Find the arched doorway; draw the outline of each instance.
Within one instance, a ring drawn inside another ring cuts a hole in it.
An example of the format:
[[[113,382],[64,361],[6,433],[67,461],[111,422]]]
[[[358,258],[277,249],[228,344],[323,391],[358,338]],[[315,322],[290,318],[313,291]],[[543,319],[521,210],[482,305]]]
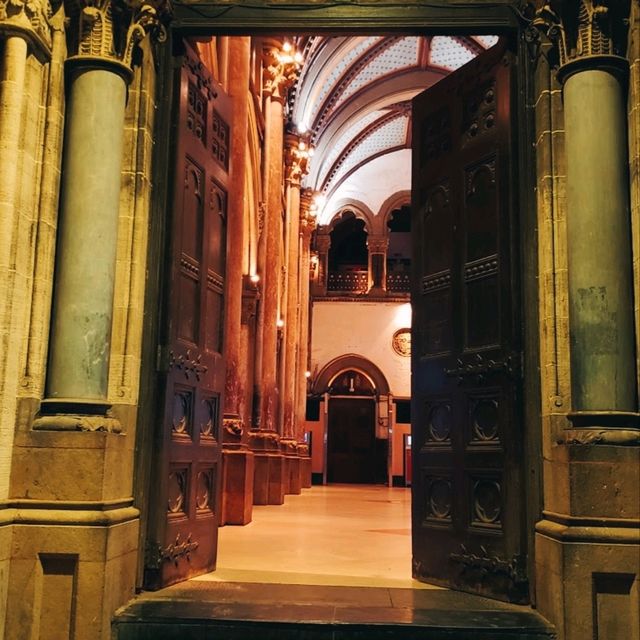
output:
[[[381,484],[388,482],[390,449],[389,445],[388,412],[390,393],[389,383],[380,368],[368,359],[355,354],[347,354],[333,360],[324,366],[313,383],[312,395],[325,397],[327,415],[326,430],[326,444],[324,468],[324,481],[330,483]]]
[[[328,483],[341,483],[372,484],[385,482],[387,474],[388,438],[380,437],[381,433],[376,428],[377,421],[376,417],[375,388],[370,378],[358,370],[349,369],[335,376],[329,388],[330,397],[328,409],[326,475]]]

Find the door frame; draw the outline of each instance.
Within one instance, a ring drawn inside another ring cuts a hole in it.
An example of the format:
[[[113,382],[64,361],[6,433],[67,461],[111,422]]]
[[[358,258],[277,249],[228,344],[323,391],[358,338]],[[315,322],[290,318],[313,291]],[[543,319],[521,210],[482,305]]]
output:
[[[351,4],[335,7],[314,3],[284,3],[280,6],[257,0],[250,7],[222,2],[193,5],[176,2],[168,42],[158,50],[157,112],[155,126],[157,143],[153,152],[153,186],[147,264],[151,266],[145,296],[145,330],[143,334],[140,393],[137,420],[134,490],[135,504],[141,513],[138,573],[140,577],[144,560],[146,529],[146,498],[152,490],[150,472],[156,395],[158,391],[158,340],[162,327],[163,288],[168,256],[168,203],[170,199],[171,137],[165,134],[171,130],[173,109],[172,86],[174,58],[172,54],[173,43],[186,36],[289,34],[294,33],[330,34],[335,36],[398,33],[422,35],[491,34],[507,36],[514,44],[513,48],[517,57],[515,90],[518,178],[517,217],[521,292],[523,351],[523,420],[525,447],[524,455],[526,527],[531,603],[535,604],[534,524],[542,517],[542,439],[540,362],[537,213],[535,190],[536,176],[533,67],[525,37],[526,24],[513,1],[505,0],[491,5],[475,0],[448,5],[444,2],[427,6],[406,2],[396,5]]]

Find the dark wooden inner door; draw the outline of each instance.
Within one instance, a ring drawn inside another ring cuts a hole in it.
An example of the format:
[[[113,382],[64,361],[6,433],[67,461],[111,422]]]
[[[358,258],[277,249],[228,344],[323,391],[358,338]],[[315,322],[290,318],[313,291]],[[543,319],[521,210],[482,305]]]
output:
[[[413,102],[413,162],[412,215],[414,270],[412,293],[414,324],[412,340],[413,572],[418,579],[517,602],[527,602],[526,554],[520,363],[520,335],[515,191],[517,154],[514,149],[513,121],[514,73],[515,59],[503,41],[420,95]]]
[[[220,431],[225,370],[222,353],[223,303],[225,264],[227,186],[228,182],[230,102],[200,61],[196,52],[187,47],[176,81],[177,108],[174,120],[175,163],[168,272],[164,317],[166,342],[160,346],[163,410],[159,412],[151,496],[149,536],[145,561],[145,588],[159,588],[215,568],[220,497],[221,445]]]
[[[331,398],[329,402],[327,449],[327,480],[331,483],[349,483],[372,484],[386,481],[387,440],[377,440],[375,429],[375,400],[366,398]]]

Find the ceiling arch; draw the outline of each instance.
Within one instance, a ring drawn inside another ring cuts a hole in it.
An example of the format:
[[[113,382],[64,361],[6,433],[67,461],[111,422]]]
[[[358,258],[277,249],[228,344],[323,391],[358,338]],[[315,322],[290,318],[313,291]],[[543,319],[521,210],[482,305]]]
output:
[[[374,159],[410,146],[410,102],[413,97],[497,42],[497,36],[383,36],[369,35],[357,37],[333,37],[317,36],[300,38],[295,42],[304,57],[304,63],[292,97],[290,112],[292,123],[302,133],[308,133],[315,149],[304,185],[323,193],[327,200],[336,195],[353,174]]]

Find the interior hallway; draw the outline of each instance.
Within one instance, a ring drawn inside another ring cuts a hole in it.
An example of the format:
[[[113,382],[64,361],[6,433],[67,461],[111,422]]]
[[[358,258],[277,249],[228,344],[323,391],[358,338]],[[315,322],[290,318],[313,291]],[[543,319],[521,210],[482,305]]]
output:
[[[409,488],[393,488],[365,485],[312,486],[300,495],[287,495],[283,506],[254,506],[252,523],[243,527],[226,526],[220,529],[217,570],[193,580],[319,585],[436,588],[411,579],[411,492]]]

